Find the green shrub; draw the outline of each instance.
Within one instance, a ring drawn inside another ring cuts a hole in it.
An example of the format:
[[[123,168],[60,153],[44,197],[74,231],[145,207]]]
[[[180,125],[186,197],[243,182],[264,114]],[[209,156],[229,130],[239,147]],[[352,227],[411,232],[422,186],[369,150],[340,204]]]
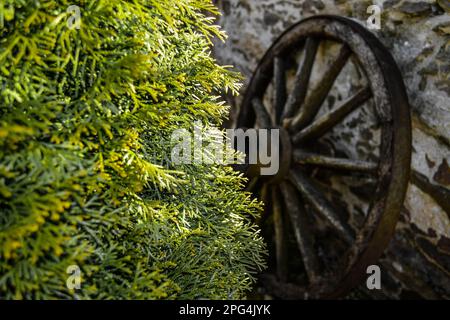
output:
[[[264,246],[257,230],[250,221],[261,209],[243,190],[243,179],[227,167],[215,165],[192,165],[176,166],[170,163],[170,134],[176,128],[191,128],[193,122],[199,120],[210,126],[220,125],[228,110],[217,96],[222,90],[238,91],[237,75],[216,64],[209,51],[211,36],[224,37],[209,16],[217,13],[208,0],[89,0],[83,1],[5,0],[0,3],[0,79],[1,83],[0,112],[0,299],[79,298],[83,299],[242,298],[253,281],[252,274],[263,267]],[[71,264],[81,267],[81,289],[68,289],[66,282],[69,276],[67,269]],[[82,12],[80,29],[68,27],[73,15],[66,8],[77,4]]]

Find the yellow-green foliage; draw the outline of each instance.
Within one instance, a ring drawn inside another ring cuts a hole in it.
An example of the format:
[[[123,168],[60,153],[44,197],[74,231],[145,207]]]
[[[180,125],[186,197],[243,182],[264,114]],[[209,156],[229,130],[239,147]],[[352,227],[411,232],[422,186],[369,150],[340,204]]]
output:
[[[195,120],[217,126],[228,111],[216,96],[222,90],[238,90],[237,76],[219,65],[209,56],[210,38],[214,35],[223,37],[209,16],[216,9],[206,0],[88,0],[84,1],[0,0],[0,7],[0,283],[0,298],[14,299],[49,298],[117,299],[202,298],[241,298],[252,283],[252,273],[262,268],[264,247],[256,229],[250,222],[250,216],[259,214],[259,205],[242,191],[243,180],[229,168],[212,165],[173,166],[170,162],[170,134],[175,129],[190,128]],[[68,290],[66,268],[71,265],[79,265],[82,272],[81,289]],[[81,27],[70,29],[67,23],[72,14],[65,11],[72,4],[81,8]]]

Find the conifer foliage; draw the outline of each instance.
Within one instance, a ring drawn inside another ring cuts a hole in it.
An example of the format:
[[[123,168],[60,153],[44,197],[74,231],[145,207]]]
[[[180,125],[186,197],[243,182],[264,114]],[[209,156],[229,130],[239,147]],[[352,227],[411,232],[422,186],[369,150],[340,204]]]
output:
[[[238,91],[237,75],[218,65],[210,55],[211,36],[225,37],[214,24],[210,14],[218,14],[209,0],[89,0],[83,1],[3,0],[0,6],[0,299],[112,299],[242,298],[252,282],[254,273],[263,268],[264,246],[257,230],[250,221],[260,210],[260,205],[243,192],[243,178],[227,167],[216,165],[173,165],[170,160],[170,135],[176,128],[190,128],[195,120],[210,126],[220,125],[228,109],[216,95],[223,90]],[[81,271],[80,288],[67,286],[69,266],[78,266]],[[66,9],[77,4],[81,14],[80,27],[70,28],[71,13]]]

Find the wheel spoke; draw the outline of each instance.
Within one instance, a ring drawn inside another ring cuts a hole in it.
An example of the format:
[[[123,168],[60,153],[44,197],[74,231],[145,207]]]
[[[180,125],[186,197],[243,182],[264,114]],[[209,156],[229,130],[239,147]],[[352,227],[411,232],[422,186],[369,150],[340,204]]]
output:
[[[312,92],[310,96],[302,106],[297,116],[290,121],[287,122],[287,126],[291,127],[293,131],[297,131],[299,129],[304,127],[314,119],[332,87],[336,79],[347,62],[351,55],[351,51],[347,45],[343,45],[338,56],[317,86]]]
[[[300,65],[299,66],[295,77],[293,90],[289,96],[283,115],[283,119],[291,117],[296,113],[298,109],[304,102],[307,92],[308,86],[317,51],[320,41],[316,38],[309,37],[311,38],[307,38],[305,48],[305,55]]]
[[[316,188],[309,178],[299,171],[291,171],[290,180],[297,188],[303,196],[305,200],[333,226],[337,229],[347,243],[353,243],[354,235],[352,230],[345,221],[343,221],[339,215],[335,210],[332,205],[319,189]]]
[[[308,226],[308,221],[306,216],[306,212],[299,202],[295,189],[290,185],[286,183],[282,183],[280,186],[284,199],[286,205],[286,209],[290,217],[298,247],[301,253],[305,269],[309,279],[310,283],[314,283],[318,279],[319,269],[319,262],[314,252],[313,239],[311,232]]]
[[[256,220],[256,224],[261,225],[265,222],[268,217],[270,212],[270,208],[268,207],[270,198],[268,197],[272,195],[271,194],[269,195],[269,188],[267,184],[263,184],[260,191],[259,200],[264,203],[264,209],[261,215]]]
[[[287,96],[285,67],[284,62],[279,56],[274,59],[274,98],[275,102],[274,104],[275,108],[274,113],[274,120],[277,125],[280,120],[284,107],[286,103]]]
[[[272,123],[270,115],[265,107],[263,103],[260,98],[256,98],[252,100],[252,105],[257,117],[257,119],[261,127],[265,128],[269,128],[272,127],[271,123]]]
[[[268,193],[269,195],[269,189],[267,184],[264,184],[261,188],[260,197],[260,201],[262,201],[264,203],[268,202],[269,198]]]
[[[272,191],[273,215],[275,236],[276,258],[277,274],[279,279],[283,282],[287,280],[287,269],[286,252],[287,254],[286,245],[286,240],[282,213],[282,209],[281,204],[278,198],[277,188],[273,188]]]
[[[259,180],[259,177],[257,176],[255,177],[254,177],[250,179],[248,184],[246,188],[245,187],[245,191],[250,192],[252,192],[257,184]]]
[[[372,93],[369,87],[365,87],[365,88],[359,91],[354,95],[348,99],[335,109],[322,117],[295,135],[292,140],[294,144],[298,144],[310,140],[315,139],[320,137],[330,130],[339,123],[348,115],[362,105],[372,97]]]
[[[294,150],[293,154],[293,158],[296,163],[306,165],[312,165],[334,169],[359,172],[376,173],[377,168],[377,164],[372,162],[357,160],[348,159],[342,158],[335,158],[321,155],[317,154],[304,152],[300,150]]]

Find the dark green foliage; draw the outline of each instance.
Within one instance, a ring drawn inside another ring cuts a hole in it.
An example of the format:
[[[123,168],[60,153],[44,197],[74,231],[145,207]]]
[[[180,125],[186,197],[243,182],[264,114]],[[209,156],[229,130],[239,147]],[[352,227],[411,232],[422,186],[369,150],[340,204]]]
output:
[[[252,273],[262,268],[264,247],[257,231],[250,222],[250,217],[259,213],[259,205],[242,191],[243,180],[228,167],[199,165],[173,166],[170,162],[170,134],[174,129],[191,128],[193,121],[199,120],[208,125],[219,125],[228,111],[216,96],[222,90],[238,90],[237,76],[214,62],[208,49],[212,35],[223,37],[206,13],[217,13],[208,0],[95,0],[83,1],[7,0],[0,3],[0,191],[0,298],[80,298],[84,299],[241,298],[252,283]],[[69,290],[66,286],[69,265],[80,265],[82,273],[81,290]],[[81,29],[69,29],[67,23],[71,15],[65,11],[72,4],[81,8]]]

